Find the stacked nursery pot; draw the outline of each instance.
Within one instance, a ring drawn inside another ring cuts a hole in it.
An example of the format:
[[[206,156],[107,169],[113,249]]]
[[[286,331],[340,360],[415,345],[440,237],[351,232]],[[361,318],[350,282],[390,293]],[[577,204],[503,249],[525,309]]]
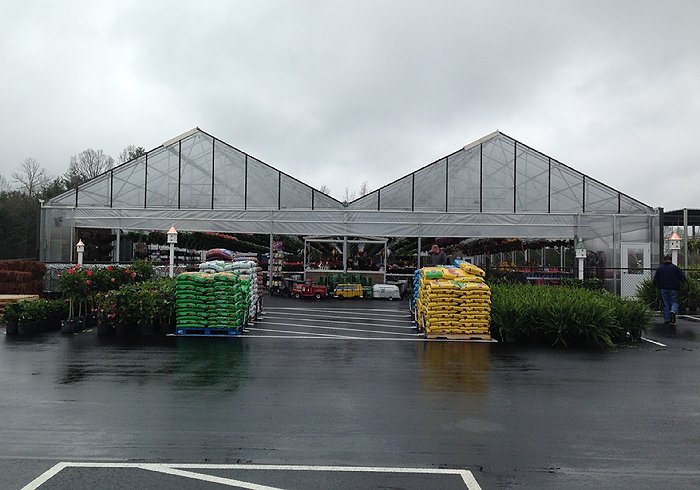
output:
[[[421,269],[420,273],[418,297],[416,303],[417,314],[427,337],[447,336],[476,338],[490,340],[490,288],[484,282],[484,270],[463,261],[458,267],[426,267]]]

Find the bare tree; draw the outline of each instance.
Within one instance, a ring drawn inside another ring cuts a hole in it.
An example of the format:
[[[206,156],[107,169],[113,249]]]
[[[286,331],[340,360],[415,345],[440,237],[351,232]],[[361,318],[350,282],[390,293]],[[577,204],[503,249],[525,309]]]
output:
[[[106,154],[101,150],[96,150],[89,148],[71,157],[69,167],[65,177],[66,182],[68,187],[73,187],[101,174],[112,168],[114,161],[112,157]]]
[[[368,194],[370,191],[367,180],[366,182],[365,180],[360,186],[359,193],[359,197],[362,197]]]
[[[319,189],[319,191],[325,194],[330,195],[330,189],[328,186],[324,185],[322,185]]]
[[[41,167],[37,160],[31,156],[20,163],[20,170],[12,174],[13,179],[19,184],[21,192],[32,198],[39,194],[50,179],[45,169]]]
[[[344,203],[348,203],[355,200],[356,196],[356,192],[354,191],[350,191],[348,187],[346,185],[344,192]]]
[[[120,152],[118,160],[119,164],[127,162],[145,154],[146,152],[144,148],[139,146],[132,145],[128,145]]]
[[[6,178],[2,175],[0,173],[0,193],[6,193],[10,191],[10,185]]]

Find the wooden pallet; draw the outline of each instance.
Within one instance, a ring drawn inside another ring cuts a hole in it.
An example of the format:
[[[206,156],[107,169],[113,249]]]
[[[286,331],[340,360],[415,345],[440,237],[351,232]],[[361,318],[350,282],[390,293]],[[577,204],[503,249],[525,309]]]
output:
[[[471,333],[459,334],[447,333],[434,332],[430,333],[426,333],[426,339],[433,339],[456,340],[463,340],[488,341],[492,341],[492,337],[488,334],[479,334]]]
[[[39,295],[17,294],[0,294],[0,311],[1,313],[6,305],[22,301],[31,301],[39,299]]]

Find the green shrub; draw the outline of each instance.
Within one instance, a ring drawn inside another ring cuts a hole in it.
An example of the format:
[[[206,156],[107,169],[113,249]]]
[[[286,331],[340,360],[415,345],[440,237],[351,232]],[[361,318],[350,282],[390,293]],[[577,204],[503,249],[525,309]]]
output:
[[[651,309],[656,310],[660,310],[661,299],[659,290],[655,287],[650,279],[645,279],[638,285],[636,293],[636,298]]]
[[[7,325],[11,324],[15,324],[19,321],[19,317],[22,310],[21,303],[12,303],[6,305],[3,311],[2,318],[2,322]]]
[[[602,280],[598,278],[589,278],[584,280],[576,279],[564,279],[561,281],[563,286],[571,287],[580,288],[591,290],[604,290],[604,284]]]
[[[113,326],[122,325],[170,324],[174,316],[175,294],[174,279],[165,278],[124,285],[118,289],[102,293],[97,296],[97,305],[98,321],[104,324]]]
[[[574,287],[562,287],[496,284],[492,286],[492,335],[503,341],[543,342],[555,345],[579,345],[603,347],[610,347],[628,338],[628,332],[631,337],[637,339],[650,323],[651,313],[644,303],[633,300],[624,299],[603,290]]]

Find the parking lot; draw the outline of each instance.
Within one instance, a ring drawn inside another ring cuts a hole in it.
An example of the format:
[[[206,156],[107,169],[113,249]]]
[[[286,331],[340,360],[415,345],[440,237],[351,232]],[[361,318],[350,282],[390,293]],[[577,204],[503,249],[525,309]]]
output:
[[[405,302],[266,298],[264,317],[239,338],[99,338],[91,331],[68,337],[53,333],[29,339],[0,337],[0,478],[3,488],[320,488],[652,488],[697,488],[700,484],[700,459],[695,448],[700,437],[699,324],[681,319],[675,335],[658,325],[646,335],[651,342],[605,351],[422,340],[413,329]]]

